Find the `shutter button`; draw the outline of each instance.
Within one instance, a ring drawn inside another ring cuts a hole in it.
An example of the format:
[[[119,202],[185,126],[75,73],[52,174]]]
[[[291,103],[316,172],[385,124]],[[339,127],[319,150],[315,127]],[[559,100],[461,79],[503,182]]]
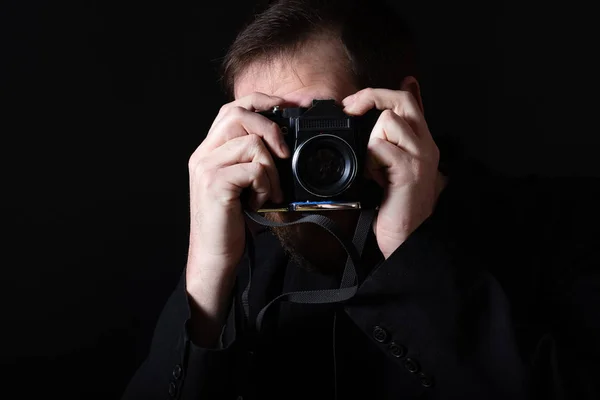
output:
[[[373,336],[375,340],[381,343],[384,343],[387,339],[388,335],[386,331],[381,327],[379,326],[375,326],[373,330]]]

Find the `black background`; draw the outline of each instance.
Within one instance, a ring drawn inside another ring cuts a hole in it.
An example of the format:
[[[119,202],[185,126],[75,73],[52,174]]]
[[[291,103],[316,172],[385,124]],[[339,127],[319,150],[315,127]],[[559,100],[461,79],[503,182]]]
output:
[[[5,0],[0,5],[0,129],[2,144],[2,333],[1,348],[4,389],[22,399],[44,394],[72,398],[117,398],[144,355],[157,315],[185,265],[188,227],[187,159],[202,139],[224,99],[219,91],[215,67],[252,2],[206,2],[78,1],[65,2]],[[597,22],[583,1],[563,3],[501,1],[395,2],[416,30],[423,56],[422,88],[428,121],[433,135],[451,135],[460,139],[470,155],[507,174],[576,175],[599,176],[596,99],[597,86]]]

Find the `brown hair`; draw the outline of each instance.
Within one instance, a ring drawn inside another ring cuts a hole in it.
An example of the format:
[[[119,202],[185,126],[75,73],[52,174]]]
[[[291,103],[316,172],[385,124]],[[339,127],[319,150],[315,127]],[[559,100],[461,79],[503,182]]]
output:
[[[268,62],[280,56],[292,56],[298,51],[312,38],[321,34],[331,35],[341,41],[348,59],[342,60],[354,79],[354,83],[360,88],[371,87],[398,89],[403,78],[410,75],[417,77],[414,42],[408,26],[384,0],[269,0],[260,2],[254,10],[253,17],[240,32],[230,47],[221,64],[221,83],[226,94],[232,101],[234,97],[233,89],[235,78],[254,61]]]

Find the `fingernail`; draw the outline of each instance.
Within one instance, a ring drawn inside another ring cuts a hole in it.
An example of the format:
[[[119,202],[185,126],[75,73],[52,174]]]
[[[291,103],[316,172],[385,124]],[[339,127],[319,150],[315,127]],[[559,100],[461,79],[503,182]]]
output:
[[[349,115],[355,115],[356,111],[355,110],[355,105],[353,104],[347,105],[349,106],[344,107],[343,112]]]

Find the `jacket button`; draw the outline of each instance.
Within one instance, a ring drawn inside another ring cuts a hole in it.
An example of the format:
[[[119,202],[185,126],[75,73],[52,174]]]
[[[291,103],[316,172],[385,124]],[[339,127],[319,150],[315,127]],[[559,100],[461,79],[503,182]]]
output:
[[[405,348],[401,345],[394,342],[390,342],[389,349],[391,353],[394,357],[400,358],[404,356],[406,352],[405,353]]]
[[[181,378],[182,374],[182,369],[181,365],[176,365],[173,370],[172,373],[173,377],[177,380],[178,380]]]
[[[404,363],[405,368],[410,372],[412,373],[416,373],[418,372],[420,368],[417,362],[414,360],[410,358],[407,358]]]
[[[422,386],[428,388],[433,386],[434,382],[432,377],[422,372],[418,374],[418,375],[420,379]]]
[[[172,381],[169,385],[169,389],[168,392],[171,398],[175,397],[177,394],[177,387],[175,383],[173,382]]]
[[[373,336],[375,340],[381,343],[383,343],[387,340],[388,336],[387,332],[383,328],[379,326],[375,326],[373,330]]]

